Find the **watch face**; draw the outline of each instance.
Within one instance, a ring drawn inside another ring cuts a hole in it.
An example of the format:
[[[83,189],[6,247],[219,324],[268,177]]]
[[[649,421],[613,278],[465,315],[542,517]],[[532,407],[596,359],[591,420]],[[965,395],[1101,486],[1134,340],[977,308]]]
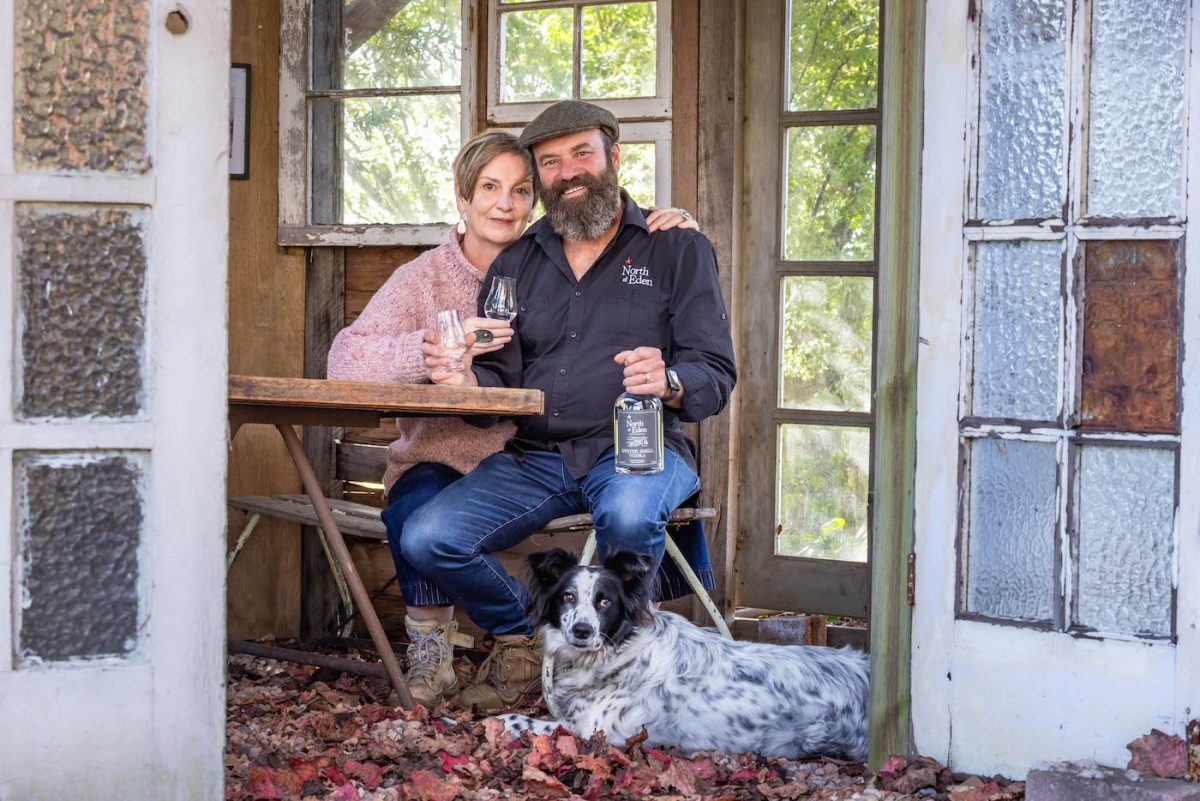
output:
[[[668,387],[674,392],[678,392],[681,387],[676,372],[669,369],[665,371]]]

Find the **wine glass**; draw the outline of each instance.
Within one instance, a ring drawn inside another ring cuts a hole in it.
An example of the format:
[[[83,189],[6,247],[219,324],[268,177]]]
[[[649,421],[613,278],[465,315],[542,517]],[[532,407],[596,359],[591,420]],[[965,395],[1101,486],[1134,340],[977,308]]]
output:
[[[466,340],[457,309],[438,311],[437,320],[437,328],[441,341],[441,345],[449,357],[449,362],[445,369],[452,371],[461,371],[466,369],[462,357],[466,349]]]
[[[490,291],[485,301],[484,308],[485,316],[490,319],[501,320],[509,323],[516,318],[518,311],[516,297],[515,278],[499,276],[493,277]]]

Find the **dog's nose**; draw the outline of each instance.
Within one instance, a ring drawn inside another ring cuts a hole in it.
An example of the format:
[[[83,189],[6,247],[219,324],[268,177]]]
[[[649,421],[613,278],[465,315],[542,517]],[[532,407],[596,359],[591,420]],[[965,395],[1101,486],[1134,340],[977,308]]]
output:
[[[583,623],[575,623],[572,627],[571,632],[574,637],[578,639],[588,639],[592,634],[593,629],[589,624]]]

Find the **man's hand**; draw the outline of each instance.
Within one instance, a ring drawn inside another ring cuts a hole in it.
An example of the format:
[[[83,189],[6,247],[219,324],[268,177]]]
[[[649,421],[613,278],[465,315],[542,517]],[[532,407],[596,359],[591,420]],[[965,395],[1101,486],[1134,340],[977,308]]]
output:
[[[460,358],[465,368],[461,370],[449,370],[450,357],[440,343],[440,336],[435,330],[425,329],[422,350],[427,375],[434,384],[465,386],[477,386],[478,382],[471,368],[472,354],[476,339],[473,330],[466,335],[467,348]]]
[[[471,357],[498,350],[508,343],[515,333],[509,322],[479,317],[471,317],[464,320],[462,324],[464,331],[476,334],[474,344],[468,349]],[[478,331],[486,331],[490,333],[490,338],[478,335]]]
[[[666,366],[660,349],[646,346],[640,346],[633,350],[622,351],[614,357],[616,363],[624,365],[623,381],[625,389],[631,393],[641,395],[653,395],[663,399],[668,393],[665,371]]]

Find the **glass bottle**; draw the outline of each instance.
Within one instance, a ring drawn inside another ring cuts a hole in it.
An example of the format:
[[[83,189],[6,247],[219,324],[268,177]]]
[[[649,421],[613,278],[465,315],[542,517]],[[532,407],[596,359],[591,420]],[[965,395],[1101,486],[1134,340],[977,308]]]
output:
[[[651,395],[639,395],[626,392],[618,396],[614,404],[614,434],[615,468],[617,473],[638,475],[660,473],[664,468],[663,417],[663,405],[658,397]]]

